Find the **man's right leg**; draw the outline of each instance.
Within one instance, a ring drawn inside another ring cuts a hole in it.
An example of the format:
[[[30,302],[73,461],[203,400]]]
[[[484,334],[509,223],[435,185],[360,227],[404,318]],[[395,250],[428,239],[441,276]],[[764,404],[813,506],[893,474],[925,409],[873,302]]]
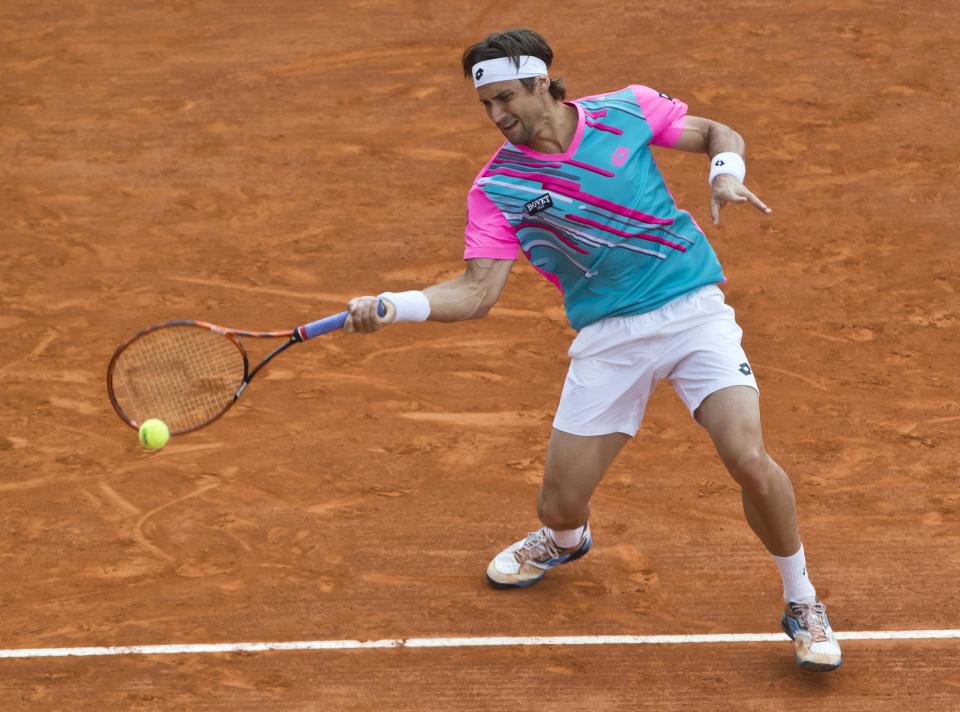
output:
[[[543,524],[556,531],[574,529],[587,523],[590,513],[590,498],[616,456],[631,437],[622,432],[593,436],[575,435],[553,428],[548,446],[542,487],[538,496],[538,515]]]
[[[525,587],[541,579],[550,568],[579,558],[588,552],[592,542],[587,522],[590,514],[590,500],[594,491],[616,456],[630,437],[623,433],[589,436],[578,436],[554,428],[548,446],[543,483],[537,501],[539,517],[545,526],[504,550],[491,561],[487,570],[487,578],[494,586],[504,588]]]
[[[571,361],[560,398],[547,451],[542,488],[538,496],[537,509],[544,526],[504,550],[491,561],[487,569],[487,578],[496,587],[522,587],[537,582],[552,567],[579,558],[589,551],[592,541],[588,523],[591,496],[611,463],[627,441],[638,431],[648,399],[656,384],[655,353],[660,342],[648,315],[604,318],[581,329],[568,350]],[[647,331],[655,338],[647,339]]]

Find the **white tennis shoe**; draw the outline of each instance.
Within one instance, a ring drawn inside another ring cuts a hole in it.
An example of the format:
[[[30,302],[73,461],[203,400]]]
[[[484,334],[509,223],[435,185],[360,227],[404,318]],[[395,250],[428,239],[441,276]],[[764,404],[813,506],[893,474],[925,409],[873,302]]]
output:
[[[842,662],[841,650],[837,639],[830,625],[825,604],[819,600],[811,601],[792,601],[787,604],[785,612],[781,620],[781,625],[788,636],[794,641],[796,662],[802,668],[815,671],[831,671],[839,668]]]
[[[580,540],[574,547],[560,548],[554,540],[549,529],[544,527],[513,544],[498,554],[489,564],[486,573],[489,582],[496,588],[511,588],[528,586],[540,580],[551,568],[577,559],[585,555],[591,549],[592,539],[588,523]]]

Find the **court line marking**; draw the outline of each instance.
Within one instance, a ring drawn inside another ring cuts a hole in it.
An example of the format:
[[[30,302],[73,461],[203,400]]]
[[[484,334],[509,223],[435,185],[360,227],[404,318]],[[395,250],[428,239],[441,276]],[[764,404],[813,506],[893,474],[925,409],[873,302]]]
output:
[[[28,658],[89,656],[186,654],[318,650],[342,650],[400,648],[445,648],[535,646],[610,645],[672,645],[730,643],[785,642],[789,640],[783,633],[766,634],[647,635],[502,637],[470,637],[385,639],[368,641],[350,640],[332,640],[277,642],[250,642],[207,644],[186,644],[21,649],[0,649],[0,658]],[[960,639],[960,629],[950,630],[865,631],[836,632],[838,640],[905,640],[928,639]]]

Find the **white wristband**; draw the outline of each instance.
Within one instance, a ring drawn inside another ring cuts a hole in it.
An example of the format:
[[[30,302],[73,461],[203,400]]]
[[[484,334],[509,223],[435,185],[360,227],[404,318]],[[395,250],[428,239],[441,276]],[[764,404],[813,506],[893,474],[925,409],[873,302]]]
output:
[[[732,152],[723,152],[718,154],[711,159],[711,168],[708,181],[711,185],[716,177],[723,174],[734,175],[742,184],[744,180],[746,172],[745,164],[741,156]]]
[[[430,304],[425,294],[421,291],[412,290],[399,293],[383,292],[377,297],[387,300],[393,304],[396,310],[395,322],[405,321],[418,322],[426,321],[430,313]]]

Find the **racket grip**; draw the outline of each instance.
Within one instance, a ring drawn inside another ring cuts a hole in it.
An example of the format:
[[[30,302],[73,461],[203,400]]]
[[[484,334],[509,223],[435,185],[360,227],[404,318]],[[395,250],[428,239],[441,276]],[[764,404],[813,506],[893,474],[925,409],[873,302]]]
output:
[[[349,312],[345,311],[304,325],[297,328],[296,331],[302,341],[308,340],[327,333],[341,329],[344,325]],[[378,315],[382,317],[387,311],[381,299],[378,303]]]

